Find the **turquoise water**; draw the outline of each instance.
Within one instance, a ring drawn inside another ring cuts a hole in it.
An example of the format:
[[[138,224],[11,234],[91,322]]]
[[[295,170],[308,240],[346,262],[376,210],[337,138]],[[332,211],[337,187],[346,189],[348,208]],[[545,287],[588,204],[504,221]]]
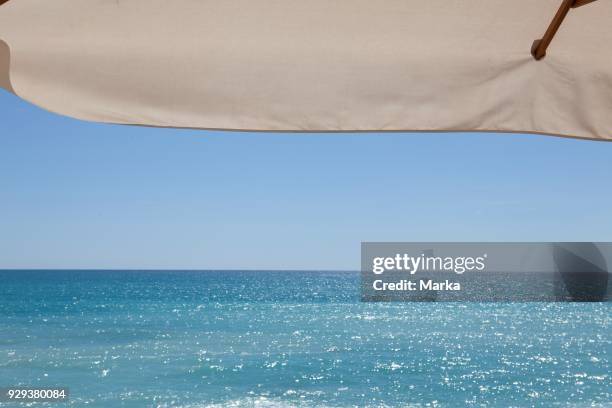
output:
[[[612,350],[612,305],[608,303],[518,303],[514,304],[424,303],[360,304],[358,273],[290,272],[88,272],[49,271],[23,272],[0,271],[0,385],[67,386],[71,392],[69,407],[237,407],[462,406],[612,406],[611,356]]]

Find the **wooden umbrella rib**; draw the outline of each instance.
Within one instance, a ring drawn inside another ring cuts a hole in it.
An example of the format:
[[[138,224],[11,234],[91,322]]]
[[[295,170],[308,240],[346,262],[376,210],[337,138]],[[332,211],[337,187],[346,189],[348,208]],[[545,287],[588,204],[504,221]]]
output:
[[[540,60],[546,56],[546,52],[548,48],[567,15],[572,8],[577,8],[596,1],[597,0],[563,0],[562,4],[551,22],[543,37],[535,41],[532,46],[531,53],[536,60]]]

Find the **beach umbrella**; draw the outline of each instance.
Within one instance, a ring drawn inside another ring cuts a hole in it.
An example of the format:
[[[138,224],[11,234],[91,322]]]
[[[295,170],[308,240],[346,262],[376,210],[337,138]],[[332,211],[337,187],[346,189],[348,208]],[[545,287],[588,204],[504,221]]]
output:
[[[55,0],[10,0],[0,5],[0,85],[26,100],[51,111],[81,119],[100,122],[169,127],[271,131],[477,131],[528,132],[594,139],[612,139],[612,1],[564,0]]]

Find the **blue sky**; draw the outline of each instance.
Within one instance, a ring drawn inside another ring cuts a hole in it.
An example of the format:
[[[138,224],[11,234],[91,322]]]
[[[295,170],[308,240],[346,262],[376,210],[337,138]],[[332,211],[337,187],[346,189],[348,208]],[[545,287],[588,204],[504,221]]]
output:
[[[160,129],[87,123],[49,113],[0,91],[0,268],[35,268],[358,269],[360,241],[612,241],[612,143],[584,141],[532,135],[449,133],[333,134],[270,134]]]

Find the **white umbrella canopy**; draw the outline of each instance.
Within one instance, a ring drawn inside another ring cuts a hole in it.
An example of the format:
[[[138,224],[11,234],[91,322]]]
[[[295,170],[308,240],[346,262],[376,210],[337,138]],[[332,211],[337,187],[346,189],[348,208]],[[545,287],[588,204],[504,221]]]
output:
[[[570,11],[543,59],[536,61],[531,54],[531,44],[544,33],[563,0],[152,0],[11,0],[0,6],[0,86],[45,109],[84,120],[153,126],[264,131],[487,131],[540,133],[582,138],[612,140],[612,0],[597,1]]]

